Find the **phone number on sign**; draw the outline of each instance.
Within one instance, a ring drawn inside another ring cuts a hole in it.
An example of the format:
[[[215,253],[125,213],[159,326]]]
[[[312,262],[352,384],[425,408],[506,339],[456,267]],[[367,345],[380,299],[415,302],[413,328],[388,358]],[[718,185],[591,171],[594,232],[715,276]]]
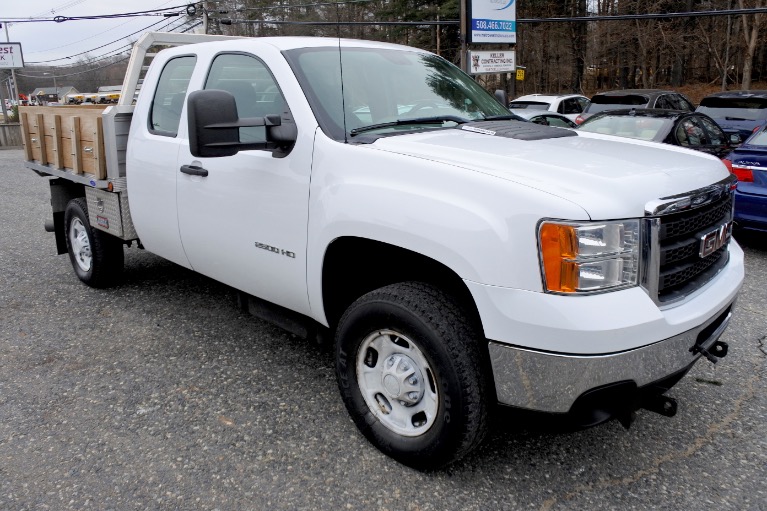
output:
[[[474,30],[481,30],[504,31],[515,31],[515,22],[494,20],[478,19],[474,19],[472,25]]]

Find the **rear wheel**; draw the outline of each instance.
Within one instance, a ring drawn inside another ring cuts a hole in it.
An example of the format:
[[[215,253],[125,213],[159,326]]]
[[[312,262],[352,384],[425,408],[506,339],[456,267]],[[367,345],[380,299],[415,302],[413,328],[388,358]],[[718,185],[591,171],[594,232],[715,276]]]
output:
[[[401,462],[417,468],[438,468],[459,459],[480,443],[487,429],[488,402],[492,393],[483,364],[482,339],[458,305],[447,295],[438,289],[422,283],[401,283],[379,289],[365,295],[350,306],[339,323],[336,341],[337,371],[338,382],[346,407],[359,429],[377,448]]]
[[[124,263],[124,253],[121,240],[102,231],[92,229],[89,220],[86,202],[84,198],[71,199],[66,208],[65,215],[66,243],[70,259],[74,270],[79,279],[90,286],[98,288],[108,287],[116,282],[122,271]]]

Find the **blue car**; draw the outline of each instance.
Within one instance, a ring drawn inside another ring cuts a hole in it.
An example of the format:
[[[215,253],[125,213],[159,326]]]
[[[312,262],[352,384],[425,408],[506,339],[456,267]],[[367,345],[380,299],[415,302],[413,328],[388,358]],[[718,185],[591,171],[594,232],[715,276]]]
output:
[[[703,98],[696,111],[704,113],[715,120],[720,127],[728,134],[738,133],[744,141],[754,133],[767,125],[767,90],[749,90],[745,91],[735,91],[717,92]]]
[[[735,213],[734,220],[736,227],[745,230],[767,232],[767,128],[763,128],[754,134],[739,147],[730,153],[724,161],[731,171],[738,179],[737,187],[735,193]]]

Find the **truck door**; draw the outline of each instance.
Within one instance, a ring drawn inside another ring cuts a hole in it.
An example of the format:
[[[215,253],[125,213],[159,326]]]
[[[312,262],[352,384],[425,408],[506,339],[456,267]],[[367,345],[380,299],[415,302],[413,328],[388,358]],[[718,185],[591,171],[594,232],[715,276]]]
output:
[[[129,192],[128,198],[133,221],[142,243],[150,251],[185,267],[190,267],[183,250],[179,233],[177,213],[177,163],[179,147],[189,143],[178,135],[184,98],[197,61],[195,55],[184,55],[169,59],[162,68],[157,79],[148,74],[145,94],[152,94],[151,104],[137,106],[131,126],[128,148],[126,156]],[[149,88],[155,83],[156,87],[153,91]]]
[[[194,270],[248,293],[299,312],[310,314],[306,286],[306,251],[309,187],[313,136],[302,136],[299,125],[299,138],[288,156],[273,154],[269,151],[247,150],[230,157],[196,158],[191,155],[187,142],[179,151],[177,191],[179,226],[184,251]],[[290,110],[277,82],[264,62],[253,55],[241,53],[223,53],[214,58],[205,78],[204,89],[226,90],[235,96],[239,117],[259,117],[270,114],[290,115]],[[265,127],[241,128],[240,141],[266,141]],[[195,169],[190,173],[190,167],[200,167],[205,175]],[[185,125],[184,134],[188,141],[188,131]]]

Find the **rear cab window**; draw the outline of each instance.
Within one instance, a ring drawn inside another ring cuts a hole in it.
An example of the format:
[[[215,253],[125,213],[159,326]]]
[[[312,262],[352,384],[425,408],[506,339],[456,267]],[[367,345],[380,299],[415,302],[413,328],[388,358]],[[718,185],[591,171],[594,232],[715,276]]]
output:
[[[148,129],[151,133],[162,136],[173,137],[177,135],[187,90],[196,62],[196,56],[190,55],[173,58],[166,63],[161,73],[151,106],[148,119],[149,123]]]

